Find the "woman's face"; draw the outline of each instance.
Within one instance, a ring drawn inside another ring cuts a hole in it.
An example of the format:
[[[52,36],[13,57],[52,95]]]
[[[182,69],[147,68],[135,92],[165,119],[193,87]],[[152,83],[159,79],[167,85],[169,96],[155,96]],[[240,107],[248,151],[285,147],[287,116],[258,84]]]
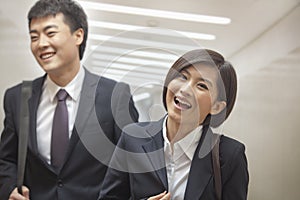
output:
[[[220,102],[216,100],[218,92],[217,89],[217,78],[219,75],[218,71],[214,68],[210,66],[203,64],[196,64],[196,65],[185,68],[180,72],[179,71],[178,76],[169,83],[166,95],[166,102],[168,114],[168,120],[171,120],[182,125],[188,125],[197,126],[202,123],[208,114],[216,114],[220,112],[226,105],[225,101]]]

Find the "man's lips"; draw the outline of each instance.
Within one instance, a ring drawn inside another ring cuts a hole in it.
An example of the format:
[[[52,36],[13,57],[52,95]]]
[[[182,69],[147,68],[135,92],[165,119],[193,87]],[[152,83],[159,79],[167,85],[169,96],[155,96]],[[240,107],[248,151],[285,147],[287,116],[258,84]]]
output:
[[[188,101],[183,98],[176,96],[175,95],[174,100],[176,107],[177,107],[182,110],[186,110],[191,108],[192,106]]]
[[[48,59],[54,56],[55,54],[55,52],[48,52],[46,53],[42,53],[40,56],[41,59],[44,60]]]

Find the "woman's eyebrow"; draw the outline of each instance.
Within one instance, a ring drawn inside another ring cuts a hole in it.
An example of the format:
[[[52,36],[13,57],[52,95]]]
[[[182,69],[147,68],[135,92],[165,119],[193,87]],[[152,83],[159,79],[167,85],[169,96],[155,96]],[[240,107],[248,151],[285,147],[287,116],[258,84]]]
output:
[[[211,81],[208,79],[203,78],[201,75],[200,76],[198,79],[200,81],[201,81],[208,83],[212,88],[213,84],[212,81]],[[188,74],[188,75],[192,75],[191,74],[188,70],[184,69],[181,71],[184,72]],[[198,70],[196,70],[200,73],[198,74],[200,74],[202,73]]]

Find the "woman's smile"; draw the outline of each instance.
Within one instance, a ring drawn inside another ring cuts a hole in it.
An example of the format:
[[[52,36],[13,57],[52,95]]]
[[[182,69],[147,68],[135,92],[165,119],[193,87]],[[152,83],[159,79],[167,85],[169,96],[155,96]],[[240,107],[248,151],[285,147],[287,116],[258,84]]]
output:
[[[192,108],[192,105],[188,102],[186,98],[179,96],[175,96],[174,99],[175,107],[181,110],[182,111],[184,111]]]

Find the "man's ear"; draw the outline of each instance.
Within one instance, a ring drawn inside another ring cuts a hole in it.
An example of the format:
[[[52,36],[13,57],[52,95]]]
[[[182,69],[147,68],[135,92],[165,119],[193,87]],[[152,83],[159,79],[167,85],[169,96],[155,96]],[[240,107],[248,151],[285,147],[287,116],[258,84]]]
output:
[[[82,43],[84,38],[84,34],[85,34],[83,29],[81,28],[80,28],[76,30],[73,34],[76,40],[76,43],[78,46],[82,44],[80,43]]]
[[[216,101],[212,107],[211,110],[210,114],[215,115],[219,113],[224,109],[226,108],[226,102],[224,101]]]

